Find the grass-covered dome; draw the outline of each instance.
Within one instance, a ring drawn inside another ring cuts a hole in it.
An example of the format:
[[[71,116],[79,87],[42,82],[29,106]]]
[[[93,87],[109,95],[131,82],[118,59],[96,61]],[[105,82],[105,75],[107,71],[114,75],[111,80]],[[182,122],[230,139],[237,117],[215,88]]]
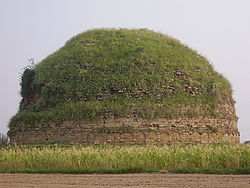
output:
[[[114,117],[135,116],[146,118],[165,117],[169,118],[183,116],[187,117],[205,116],[210,117],[218,115],[216,109],[219,104],[233,104],[232,93],[230,83],[220,74],[214,71],[213,66],[202,56],[177,40],[159,33],[144,29],[129,30],[125,29],[97,29],[81,33],[66,42],[65,46],[49,56],[33,67],[25,70],[21,81],[21,94],[23,98],[20,104],[20,111],[11,119],[10,128],[23,124],[30,126],[37,122],[43,123],[50,122],[60,122],[65,120],[98,119],[110,115]]]

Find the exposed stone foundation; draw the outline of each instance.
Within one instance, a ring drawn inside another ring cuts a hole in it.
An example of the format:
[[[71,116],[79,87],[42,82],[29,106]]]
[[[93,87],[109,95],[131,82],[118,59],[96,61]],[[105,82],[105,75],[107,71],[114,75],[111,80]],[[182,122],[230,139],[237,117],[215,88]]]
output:
[[[107,119],[97,122],[93,122],[81,121],[77,122],[73,121],[66,121],[63,123],[58,125],[52,124],[44,126],[45,125],[40,125],[35,128],[28,128],[16,130],[11,136],[11,144],[19,143],[17,144],[30,143],[72,143],[95,144],[109,143],[122,144],[157,144],[159,145],[164,144],[209,143],[239,143],[239,133],[237,129],[237,118],[227,119],[217,119],[213,118],[209,119],[199,118],[184,118],[171,120],[169,119],[161,118],[153,120],[147,120],[139,118],[133,118],[119,118],[115,119],[113,118]]]

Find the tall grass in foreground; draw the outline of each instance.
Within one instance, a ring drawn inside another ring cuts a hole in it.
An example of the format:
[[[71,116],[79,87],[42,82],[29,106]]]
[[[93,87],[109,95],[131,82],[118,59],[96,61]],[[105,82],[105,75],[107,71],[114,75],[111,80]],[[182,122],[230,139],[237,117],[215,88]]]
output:
[[[70,145],[53,145],[27,146],[16,146],[0,148],[0,172],[32,172],[47,173],[51,172],[72,173],[116,173],[139,172],[152,172],[164,169],[173,172],[206,173],[250,173],[250,145],[218,144],[215,145],[195,145],[163,146],[118,146],[106,145],[92,146]]]

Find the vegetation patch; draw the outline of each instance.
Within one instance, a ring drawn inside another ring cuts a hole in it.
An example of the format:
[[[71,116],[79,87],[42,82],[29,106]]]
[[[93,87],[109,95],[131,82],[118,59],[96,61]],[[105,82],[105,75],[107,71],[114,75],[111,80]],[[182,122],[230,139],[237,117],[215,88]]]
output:
[[[103,145],[88,146],[80,145],[55,145],[23,145],[6,147],[0,148],[0,172],[5,173],[86,173],[129,173],[152,172],[157,172],[160,170],[165,170],[172,173],[198,173],[233,174],[250,174],[250,146],[242,144],[217,144],[195,145],[149,146],[125,146]]]
[[[208,127],[207,125],[208,130],[209,130],[214,133],[216,133],[220,130],[219,129],[218,127],[209,125]]]
[[[21,81],[21,96],[24,98],[29,98],[33,95],[34,91],[34,87],[32,83],[35,75],[35,71],[34,70],[30,68],[26,68],[23,73]]]

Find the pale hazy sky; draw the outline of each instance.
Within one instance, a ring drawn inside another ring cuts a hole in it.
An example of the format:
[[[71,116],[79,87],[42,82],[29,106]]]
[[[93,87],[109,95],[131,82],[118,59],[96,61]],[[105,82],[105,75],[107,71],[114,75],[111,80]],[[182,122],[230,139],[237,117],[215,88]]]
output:
[[[241,135],[241,141],[250,140],[250,115],[249,111],[250,103],[250,11],[250,0],[0,0],[0,84],[1,88],[0,95],[0,132],[7,132],[7,125],[10,118],[17,112],[20,99],[19,74],[24,67],[28,65],[28,58],[34,58],[36,64],[53,52],[63,46],[65,42],[78,33],[95,28],[146,28],[169,35],[180,40],[206,57],[214,66],[217,71],[221,73],[232,83],[236,102],[236,108],[239,119],[238,125]]]

